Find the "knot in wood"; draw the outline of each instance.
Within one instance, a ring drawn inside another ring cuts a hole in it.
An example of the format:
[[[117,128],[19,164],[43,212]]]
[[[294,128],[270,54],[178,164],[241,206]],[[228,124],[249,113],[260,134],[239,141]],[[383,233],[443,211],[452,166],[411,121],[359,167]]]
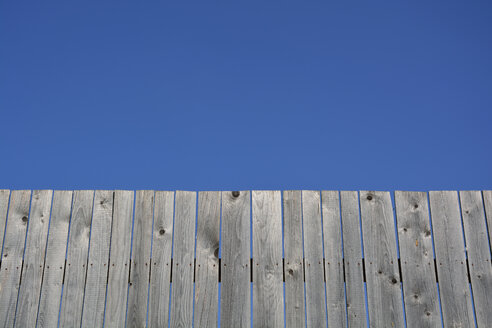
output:
[[[27,216],[23,216],[22,219],[23,222],[27,222],[28,220]]]
[[[236,198],[239,197],[240,193],[239,191],[233,191],[232,194],[232,196]]]
[[[367,198],[367,200],[371,201],[373,199],[372,195],[368,195]]]
[[[165,229],[161,228],[159,231],[160,236],[161,235],[164,235],[165,233]]]

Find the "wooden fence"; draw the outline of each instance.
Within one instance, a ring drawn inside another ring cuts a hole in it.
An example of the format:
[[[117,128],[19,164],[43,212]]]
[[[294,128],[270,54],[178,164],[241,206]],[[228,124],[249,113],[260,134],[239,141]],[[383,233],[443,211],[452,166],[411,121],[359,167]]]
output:
[[[439,327],[492,327],[492,270],[489,238],[492,234],[492,191],[470,191],[394,192],[394,202],[389,192],[363,191],[236,191],[232,192],[102,191],[0,190],[0,231],[4,232],[0,269],[0,325],[4,327],[125,327],[217,327],[345,327]]]

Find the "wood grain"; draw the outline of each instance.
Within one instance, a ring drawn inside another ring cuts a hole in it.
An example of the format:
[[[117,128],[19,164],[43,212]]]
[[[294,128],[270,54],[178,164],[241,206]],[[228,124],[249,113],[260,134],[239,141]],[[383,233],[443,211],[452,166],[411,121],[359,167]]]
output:
[[[2,242],[2,246],[3,244],[4,236],[6,220],[7,220],[8,207],[10,196],[10,190],[0,189],[0,239]],[[2,259],[0,257],[0,268],[1,266],[1,261]]]

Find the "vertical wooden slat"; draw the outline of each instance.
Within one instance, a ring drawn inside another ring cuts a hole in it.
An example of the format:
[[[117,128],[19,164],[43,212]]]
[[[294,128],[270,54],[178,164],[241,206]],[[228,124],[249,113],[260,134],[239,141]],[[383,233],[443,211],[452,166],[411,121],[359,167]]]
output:
[[[361,191],[360,196],[361,216],[363,236],[367,292],[370,327],[404,327],[403,307],[398,264],[396,236],[391,198],[389,192]]]
[[[347,324],[346,315],[345,290],[344,285],[343,262],[340,209],[340,204],[339,193],[336,191],[322,191],[322,209],[323,225],[326,285],[327,301],[328,327],[346,327]]]
[[[217,327],[218,323],[218,281],[219,263],[218,259],[219,247],[220,219],[220,192],[200,192],[198,198],[197,236],[196,243],[195,290],[195,304],[194,327]]]
[[[16,190],[12,191],[6,226],[2,258],[2,264],[0,272],[0,320],[2,327],[13,327],[15,318],[16,306],[22,266],[22,262],[28,221],[30,204],[31,190]]]
[[[7,220],[8,205],[10,196],[10,190],[0,189],[0,239],[3,245],[4,236],[6,220]],[[0,258],[0,262],[1,264],[1,260]]]
[[[367,327],[365,306],[362,257],[361,234],[361,230],[359,218],[359,206],[358,195],[356,191],[340,191],[341,203],[342,229],[344,245],[344,260],[346,283],[346,295],[348,327]]]
[[[134,198],[134,191],[126,191],[116,190],[114,194],[113,214],[110,253],[110,260],[108,278],[107,296],[105,316],[105,326],[110,327],[123,327],[125,324],[129,271],[129,267],[131,240]]]
[[[37,327],[53,327],[57,326],[61,295],[68,233],[69,227],[73,191],[54,191],[51,217],[48,238],[41,291],[39,309],[37,321]]]
[[[309,191],[303,190],[302,195],[303,223],[304,239],[305,269],[306,303],[307,327],[326,327],[326,310],[324,281],[322,228],[320,204],[320,192],[316,191]]]
[[[92,217],[92,208],[94,196],[94,191],[86,190],[74,192],[71,219],[70,224],[64,286],[61,306],[60,321],[60,327],[79,327],[81,322],[87,266],[87,259]]]
[[[97,190],[94,199],[94,211],[91,229],[87,271],[87,278],[84,295],[84,304],[82,320],[82,327],[102,327],[104,318],[104,314],[106,291],[106,284],[108,276],[109,249],[110,245],[112,217],[113,211],[113,191],[109,191]]]
[[[176,191],[175,216],[175,224],[174,229],[175,235],[173,251],[173,283],[171,293],[171,306],[170,323],[171,327],[191,327],[193,320],[193,285],[194,263],[194,246],[195,234],[196,212],[196,192]]]
[[[284,237],[284,252],[285,300],[285,312],[286,328],[299,327],[305,327],[304,281],[303,258],[302,212],[301,195],[301,191],[283,191]]]
[[[482,192],[484,204],[487,222],[488,230],[489,240],[492,240],[492,190],[485,190]]]
[[[474,326],[473,310],[472,305],[466,265],[465,252],[458,199],[458,195],[456,191],[430,191],[430,199],[431,217],[433,228],[437,267],[443,318],[445,327],[469,327]]]
[[[407,325],[409,327],[441,327],[441,322],[437,286],[436,286],[429,213],[426,192],[414,192],[396,191],[395,196],[397,223],[399,240],[403,286]]]
[[[250,277],[250,191],[232,192],[224,192],[222,194],[222,261],[221,276],[222,280],[221,293],[221,326],[228,327],[250,327],[251,320],[250,313],[251,306]]]
[[[166,191],[156,191],[155,196],[154,223],[153,233],[152,256],[151,279],[150,285],[149,322],[149,327],[162,327],[168,325],[169,311],[171,260],[173,228],[174,204],[174,192]]]
[[[253,242],[253,322],[253,327],[284,327],[282,255],[282,208],[280,191],[252,191]]]
[[[133,229],[132,256],[130,276],[129,296],[128,303],[127,326],[134,327],[146,327],[147,306],[150,268],[149,266],[151,251],[152,227],[153,219],[154,197],[154,191],[148,190],[140,190],[136,192],[134,228]]]
[[[26,245],[22,275],[16,312],[17,313],[15,324],[18,327],[35,327],[36,321],[44,262],[49,222],[53,192],[50,190],[34,190],[32,196],[32,201],[27,234]]]
[[[480,191],[461,191],[460,195],[462,214],[469,265],[475,310],[478,327],[492,327],[492,275],[491,256],[488,238],[486,221],[482,199],[482,195]]]

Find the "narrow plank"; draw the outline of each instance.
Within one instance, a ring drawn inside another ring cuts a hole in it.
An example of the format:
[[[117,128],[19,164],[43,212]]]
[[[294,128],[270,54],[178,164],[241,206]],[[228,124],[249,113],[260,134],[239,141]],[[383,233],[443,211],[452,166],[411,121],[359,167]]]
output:
[[[2,246],[3,244],[4,236],[6,220],[7,220],[8,205],[10,196],[10,190],[0,189],[0,239],[2,242]],[[0,257],[0,265],[2,259]]]
[[[35,190],[32,194],[32,201],[27,234],[25,254],[18,300],[15,325],[18,327],[35,327],[36,321],[44,262],[49,222],[53,192],[50,190]]]
[[[87,267],[87,259],[92,217],[92,208],[94,196],[94,191],[90,190],[80,190],[74,192],[71,219],[70,223],[64,284],[60,317],[60,327],[80,327],[82,315],[83,301]]]
[[[303,222],[304,240],[305,271],[306,305],[306,318],[308,327],[326,327],[326,311],[325,294],[323,260],[323,250],[321,214],[320,203],[320,192],[303,190],[302,195]]]
[[[280,191],[252,191],[253,240],[253,314],[253,327],[284,327],[283,292],[282,251],[282,208],[281,195]]]
[[[488,241],[486,220],[484,210],[484,205],[482,201],[482,195],[480,191],[460,191],[460,195],[463,223],[469,264],[476,318],[478,327],[492,327],[492,276],[491,255]]]
[[[298,190],[294,191],[283,191],[284,237],[284,251],[285,263],[284,267],[285,285],[285,314],[286,328],[299,327],[305,327],[304,281],[303,256],[302,216],[301,191]]]
[[[155,196],[154,225],[153,235],[152,254],[151,280],[150,284],[149,327],[163,327],[168,325],[169,311],[171,260],[173,228],[174,204],[174,192],[166,191],[156,191]]]
[[[397,246],[391,197],[389,192],[367,191],[360,191],[361,216],[363,237],[368,305],[370,327],[404,327],[403,307],[398,264]]]
[[[105,326],[112,327],[125,327],[129,271],[129,265],[131,246],[131,237],[133,216],[134,192],[130,191],[116,190],[114,194],[113,214],[110,253],[110,261],[108,277],[107,298],[105,316]]]
[[[196,192],[182,191],[176,191],[175,214],[175,222],[174,227],[175,235],[173,253],[173,283],[171,293],[171,306],[170,323],[171,327],[191,327],[193,320],[193,290],[194,258],[196,211]]]
[[[219,248],[220,220],[220,192],[200,192],[198,198],[197,236],[196,243],[195,291],[195,304],[194,327],[217,327],[218,323],[218,286],[219,262],[218,258]]]
[[[12,191],[6,226],[2,258],[2,266],[0,272],[0,320],[2,327],[13,327],[15,318],[16,306],[22,268],[22,261],[29,215],[31,192],[30,190],[16,190]]]
[[[228,327],[250,327],[251,323],[250,311],[251,307],[250,276],[250,191],[231,192],[222,191],[222,244],[221,291],[221,326]]]
[[[64,267],[71,210],[73,191],[54,191],[51,217],[50,222],[43,275],[37,323],[37,327],[53,327],[57,326],[62,288]]]
[[[341,205],[342,227],[342,232],[344,244],[344,264],[346,284],[346,296],[348,324],[349,327],[367,327],[365,306],[363,276],[361,234],[361,230],[359,218],[359,206],[358,195],[356,191],[340,191]]]
[[[322,191],[322,209],[323,225],[325,264],[327,303],[328,327],[347,327],[346,312],[345,293],[343,269],[343,260],[341,227],[340,208],[340,199],[338,191]]]
[[[432,242],[427,194],[423,192],[415,192],[395,191],[396,211],[400,252],[406,318],[408,327],[441,327],[441,323],[438,294],[435,277]]]
[[[484,204],[487,222],[489,239],[490,241],[492,238],[492,190],[483,190],[482,193]]]
[[[110,245],[114,192],[106,190],[96,190],[94,200],[92,226],[90,236],[90,244],[87,269],[87,277],[84,294],[84,305],[82,315],[82,327],[103,327],[107,277],[108,277],[109,250]]]
[[[458,195],[456,191],[431,191],[429,194],[430,199],[431,217],[433,228],[439,285],[444,325],[446,327],[469,327],[474,326],[473,310],[467,273],[464,242],[462,232]]]
[[[146,327],[147,308],[150,266],[149,267],[151,251],[152,229],[154,201],[154,191],[148,190],[140,190],[136,192],[135,209],[135,215],[133,231],[132,252],[128,304],[127,325],[131,327]]]

